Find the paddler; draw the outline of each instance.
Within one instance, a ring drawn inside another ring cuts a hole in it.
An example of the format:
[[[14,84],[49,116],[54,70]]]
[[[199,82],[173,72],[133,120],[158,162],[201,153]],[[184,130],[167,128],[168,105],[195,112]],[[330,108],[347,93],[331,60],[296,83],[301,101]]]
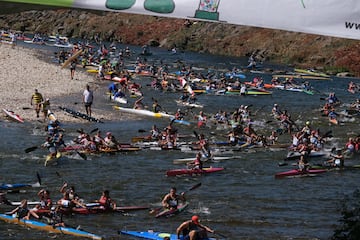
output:
[[[154,99],[153,102],[152,109],[154,113],[160,113],[158,112],[162,111],[162,107],[161,107],[156,99]]]
[[[186,200],[183,192],[179,196],[177,193],[177,189],[174,187],[173,186],[170,190],[170,192],[164,196],[164,197],[162,200],[162,206],[167,209],[176,209],[179,203],[179,201],[186,202]]]
[[[197,169],[202,170],[203,166],[203,163],[201,159],[202,157],[202,153],[200,152],[198,152],[194,161],[188,163],[187,166],[192,169]]]
[[[28,208],[28,203],[27,199],[23,199],[21,202],[21,204],[10,212],[9,214],[12,215],[16,213],[17,218],[20,219],[28,220],[30,219],[30,215],[38,219],[40,218],[34,211]]]
[[[342,152],[342,150],[337,150],[336,154],[334,156],[333,154],[331,159],[326,162],[329,164],[331,165],[329,166],[336,167],[344,167],[344,156]]]
[[[39,118],[40,107],[42,102],[43,102],[43,97],[41,93],[40,94],[36,88],[33,94],[32,93],[31,102],[31,106],[34,106],[37,118]]]
[[[177,239],[183,239],[195,240],[208,239],[207,232],[214,233],[215,231],[204,225],[200,224],[199,216],[195,215],[190,218],[192,219],[184,222],[178,227],[176,231],[177,233]],[[180,236],[182,233],[182,238]]]
[[[116,202],[110,197],[110,193],[109,190],[104,190],[102,193],[102,194],[99,199],[99,200],[95,201],[98,202],[100,204],[100,208],[107,210],[114,209],[115,211],[116,207]]]

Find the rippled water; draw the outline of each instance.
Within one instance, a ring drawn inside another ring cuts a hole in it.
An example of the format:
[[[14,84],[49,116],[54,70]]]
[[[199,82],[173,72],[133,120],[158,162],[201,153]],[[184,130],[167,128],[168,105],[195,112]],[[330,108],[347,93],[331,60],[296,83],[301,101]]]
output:
[[[158,231],[174,232],[180,223],[195,214],[200,215],[202,222],[232,239],[326,239],[331,236],[340,216],[339,207],[344,195],[352,193],[358,186],[359,171],[331,172],[312,178],[274,179],[274,173],[291,169],[291,166],[278,167],[278,162],[283,160],[286,155],[286,150],[255,150],[233,153],[241,158],[212,163],[210,165],[225,167],[225,171],[206,176],[192,177],[165,177],[165,170],[180,167],[172,164],[172,159],[192,157],[196,154],[177,151],[156,151],[144,150],[140,152],[97,155],[88,156],[88,160],[83,160],[76,155],[62,158],[57,166],[43,167],[45,151],[40,149],[28,154],[24,153],[25,148],[42,144],[44,137],[41,123],[30,123],[20,124],[9,122],[2,118],[0,122],[0,134],[2,141],[0,148],[0,181],[8,183],[35,183],[37,170],[41,175],[44,187],[50,190],[53,200],[61,198],[58,190],[64,181],[75,186],[81,197],[89,201],[98,198],[104,189],[109,189],[113,198],[117,201],[118,205],[158,205],[162,196],[174,185],[181,191],[185,191],[198,182],[202,183],[201,187],[186,194],[190,204],[186,211],[169,219],[156,219],[145,211],[132,212],[128,214],[112,214],[66,217],[65,221],[74,226],[81,225],[84,230],[112,239],[133,239],[129,237],[116,234],[121,229],[145,231],[151,229]],[[332,126],[316,111],[323,102],[318,98],[327,96],[318,94],[312,96],[299,93],[275,91],[272,96],[258,96],[238,97],[198,95],[199,102],[206,103],[204,111],[210,114],[220,109],[231,111],[241,104],[251,105],[253,110],[261,109],[254,118],[263,122],[270,119],[271,106],[276,103],[290,112],[300,126],[307,120],[311,120],[313,126],[325,132],[332,129],[335,138],[331,144],[342,146],[350,133],[356,135],[360,132],[358,126],[359,118],[354,122],[346,122],[338,126]],[[102,124],[80,122],[76,124],[64,124],[66,140],[70,140],[76,136],[76,129],[81,127],[88,131],[97,127],[104,131],[112,131],[115,136],[123,142],[129,142],[131,137],[139,135],[138,129],[149,129],[153,123],[165,127],[166,121],[147,118],[133,120],[109,122]],[[180,58],[201,67],[208,66],[221,69],[238,65],[246,65],[243,59],[238,59],[189,53],[174,56],[170,56],[166,50],[158,49],[148,60],[155,58],[173,62]],[[1,222],[0,227],[1,239],[44,239],[48,238],[73,239],[73,237],[49,234],[45,232],[33,230]],[[346,89],[349,80],[336,78],[331,81],[311,81],[312,86],[324,94],[334,90],[342,102],[348,103],[355,100],[355,96],[347,94]],[[155,92],[148,89],[145,94],[146,98],[156,97],[164,108],[171,112],[177,108],[173,99],[179,97],[179,93],[165,93]],[[19,201],[24,197],[35,201],[37,189],[31,189],[22,194],[8,194],[8,198],[13,201]],[[262,126],[255,127],[259,131],[269,131],[277,127],[273,122]],[[182,134],[192,134],[194,128],[181,126],[177,126]],[[197,130],[214,139],[220,139],[219,135],[209,134],[215,129]],[[104,109],[112,110],[105,98],[98,98],[104,105]],[[9,211],[12,207],[0,206],[1,212]],[[290,141],[290,136],[284,134],[281,141]],[[271,75],[262,75],[267,80],[271,79]],[[249,74],[247,79],[252,79],[253,75]],[[142,80],[143,85],[150,80]],[[356,164],[358,158],[351,161]]]

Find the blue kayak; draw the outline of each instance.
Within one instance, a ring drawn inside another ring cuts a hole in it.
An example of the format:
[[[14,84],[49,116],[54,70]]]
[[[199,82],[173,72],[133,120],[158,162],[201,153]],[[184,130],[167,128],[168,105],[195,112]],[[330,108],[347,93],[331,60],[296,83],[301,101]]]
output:
[[[37,172],[37,177],[38,181],[36,183],[32,184],[21,183],[9,184],[4,183],[0,184],[0,190],[7,191],[15,191],[20,190],[26,188],[36,187],[40,187],[41,185],[41,179],[38,173]]]
[[[61,234],[71,235],[73,236],[87,238],[99,240],[103,239],[102,238],[102,237],[91,233],[76,229],[67,227],[54,227],[51,225],[42,222],[31,220],[18,219],[17,217],[3,214],[0,214],[0,220],[2,220],[9,223],[12,223],[25,226],[25,227],[37,229],[50,232]]]
[[[170,238],[170,240],[178,240],[177,235],[175,234],[166,233],[162,232],[156,232],[150,231],[146,232],[136,231],[127,231],[123,230],[125,231],[119,231],[119,233],[145,239],[156,240],[163,240],[165,236]],[[201,239],[204,240],[216,240],[213,238],[208,238],[206,239]],[[180,240],[184,240],[185,238],[181,236],[180,239]]]

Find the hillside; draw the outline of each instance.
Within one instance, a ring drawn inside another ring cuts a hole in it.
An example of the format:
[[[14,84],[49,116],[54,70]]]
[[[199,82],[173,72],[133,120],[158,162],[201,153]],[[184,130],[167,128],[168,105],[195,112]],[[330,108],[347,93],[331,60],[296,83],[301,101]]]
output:
[[[147,44],[169,48],[176,46],[180,49],[184,50],[234,56],[248,56],[256,50],[266,61],[294,66],[302,68],[311,68],[320,69],[331,74],[350,71],[354,76],[360,76],[360,41],[276,30],[249,27],[218,23],[200,22],[192,22],[188,25],[184,24],[186,20],[108,12],[99,12],[93,11],[60,9],[46,10],[36,10],[0,15],[0,26],[11,29],[52,34],[57,32],[68,37],[78,37],[92,39],[98,34],[102,40],[113,41],[118,41],[122,43],[140,45]]]

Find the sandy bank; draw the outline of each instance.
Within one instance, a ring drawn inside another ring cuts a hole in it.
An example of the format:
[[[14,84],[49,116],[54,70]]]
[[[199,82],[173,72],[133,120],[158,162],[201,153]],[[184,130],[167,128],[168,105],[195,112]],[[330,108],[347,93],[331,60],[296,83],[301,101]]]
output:
[[[114,116],[110,115],[100,108],[101,107],[96,101],[97,94],[103,95],[105,90],[96,83],[94,76],[78,69],[75,74],[75,80],[71,80],[69,67],[62,69],[59,65],[50,63],[42,60],[44,53],[40,52],[41,50],[30,49],[20,46],[13,48],[10,45],[0,44],[0,65],[2,65],[0,87],[1,91],[0,108],[11,110],[23,117],[25,121],[31,121],[38,120],[35,113],[30,104],[31,96],[36,88],[44,97],[50,99],[51,109],[60,121],[65,122],[82,121],[69,116],[58,108],[60,106],[65,106],[81,112],[85,113],[85,109],[81,103],[82,99],[82,94],[86,84],[89,84],[94,91],[95,97],[93,108],[93,117],[100,118],[106,120],[111,120]],[[76,102],[80,103],[75,105]]]

